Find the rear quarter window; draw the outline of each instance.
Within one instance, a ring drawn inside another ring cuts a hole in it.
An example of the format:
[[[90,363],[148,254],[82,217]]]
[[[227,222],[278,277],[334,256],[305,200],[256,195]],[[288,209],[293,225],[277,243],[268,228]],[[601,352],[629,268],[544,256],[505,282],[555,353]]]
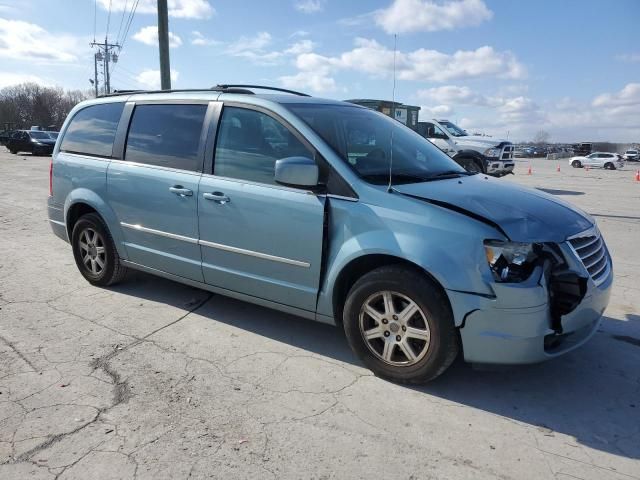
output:
[[[63,137],[60,149],[67,152],[106,157],[110,157],[112,153],[114,140],[122,111],[125,103],[118,102],[89,106],[77,112],[71,121]]]

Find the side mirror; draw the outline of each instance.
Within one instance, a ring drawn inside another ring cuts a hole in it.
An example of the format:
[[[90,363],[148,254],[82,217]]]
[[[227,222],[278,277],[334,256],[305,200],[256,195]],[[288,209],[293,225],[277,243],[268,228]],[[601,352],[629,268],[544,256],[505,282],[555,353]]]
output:
[[[319,177],[319,170],[317,164],[311,159],[307,157],[297,156],[293,157],[289,157],[277,160],[275,164],[275,173],[274,178],[277,183],[289,186],[300,187],[313,187],[317,186]]]

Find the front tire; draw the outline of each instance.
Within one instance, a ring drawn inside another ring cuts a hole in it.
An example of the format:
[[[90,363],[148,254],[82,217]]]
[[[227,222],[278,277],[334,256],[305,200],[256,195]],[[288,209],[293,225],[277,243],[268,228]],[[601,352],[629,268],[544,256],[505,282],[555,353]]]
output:
[[[479,161],[472,158],[466,157],[460,158],[454,160],[462,167],[469,172],[474,173],[483,173],[483,168]]]
[[[376,269],[360,278],[350,290],[344,307],[343,322],[348,342],[355,353],[375,375],[398,383],[413,384],[425,383],[437,377],[449,367],[457,355],[459,348],[458,338],[448,300],[440,287],[425,275],[401,266],[389,266]]]
[[[75,262],[80,272],[89,283],[96,286],[107,286],[115,284],[122,280],[128,270],[122,265],[113,240],[106,226],[100,216],[94,213],[90,213],[82,216],[74,225],[71,240]]]
[[[613,163],[606,163],[604,166],[605,169],[614,170],[616,170],[616,168]]]
[[[581,168],[582,166],[581,162],[577,160],[574,160],[571,165],[572,165],[573,168]]]

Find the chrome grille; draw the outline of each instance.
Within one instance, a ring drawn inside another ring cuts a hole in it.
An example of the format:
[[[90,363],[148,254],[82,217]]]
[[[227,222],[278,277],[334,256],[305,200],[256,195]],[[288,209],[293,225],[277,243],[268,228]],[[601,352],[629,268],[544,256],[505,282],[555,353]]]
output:
[[[587,270],[596,285],[600,284],[607,278],[610,271],[610,262],[603,239],[598,231],[591,230],[570,239],[569,240],[570,245]]]
[[[504,147],[502,152],[501,159],[509,159],[513,158],[513,151],[514,147],[510,145],[508,145]]]

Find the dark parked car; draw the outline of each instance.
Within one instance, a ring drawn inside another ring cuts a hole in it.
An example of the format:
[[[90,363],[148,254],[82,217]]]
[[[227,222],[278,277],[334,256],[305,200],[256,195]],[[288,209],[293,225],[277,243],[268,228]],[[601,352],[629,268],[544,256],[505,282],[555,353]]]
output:
[[[6,145],[7,142],[13,133],[13,130],[5,130],[1,132],[0,133],[0,145]]]
[[[14,154],[21,152],[30,152],[35,155],[51,155],[55,144],[56,140],[51,138],[49,134],[43,131],[29,130],[19,130],[14,132],[5,145],[9,151]]]

